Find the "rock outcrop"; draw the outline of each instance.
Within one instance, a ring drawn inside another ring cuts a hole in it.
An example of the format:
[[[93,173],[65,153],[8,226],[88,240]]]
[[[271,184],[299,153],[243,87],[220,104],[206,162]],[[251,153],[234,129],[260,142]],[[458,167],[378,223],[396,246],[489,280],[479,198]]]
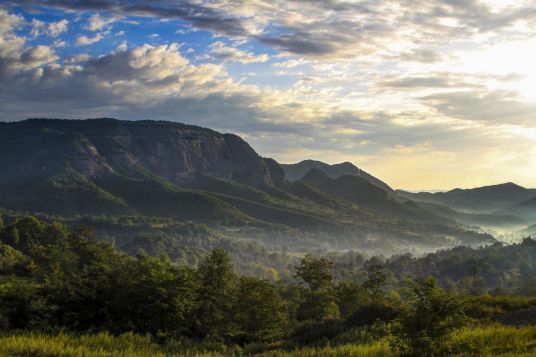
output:
[[[106,119],[75,120],[31,119],[26,121],[0,124],[0,182],[35,177],[50,177],[68,168],[90,178],[104,176],[112,173],[134,177],[142,175],[156,175],[179,185],[186,185],[201,174],[229,178],[252,185],[285,185],[286,181],[283,170],[275,161],[261,158],[242,138],[232,134],[222,134],[209,129],[177,123],[150,121],[123,121],[104,118]]]

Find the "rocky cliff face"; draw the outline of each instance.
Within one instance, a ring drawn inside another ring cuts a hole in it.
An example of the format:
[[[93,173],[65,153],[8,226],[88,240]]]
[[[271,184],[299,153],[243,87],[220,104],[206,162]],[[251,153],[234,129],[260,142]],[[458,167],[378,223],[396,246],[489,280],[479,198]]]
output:
[[[169,122],[143,121],[121,121],[113,119],[69,120],[33,119],[27,121],[0,124],[0,181],[16,180],[20,178],[43,177],[52,176],[67,168],[71,168],[88,177],[98,177],[113,173],[130,176],[151,175],[159,176],[177,184],[187,184],[200,174],[230,178],[253,185],[271,185],[285,183],[283,171],[277,163],[262,158],[243,140],[236,135],[219,133],[205,128]]]

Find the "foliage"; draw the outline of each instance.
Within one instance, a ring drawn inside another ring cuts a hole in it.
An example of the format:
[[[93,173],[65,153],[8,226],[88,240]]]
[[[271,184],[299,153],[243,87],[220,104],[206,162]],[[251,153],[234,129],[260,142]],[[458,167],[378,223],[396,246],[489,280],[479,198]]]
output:
[[[392,345],[406,355],[411,356],[437,356],[448,352],[450,334],[457,329],[461,328],[466,320],[464,312],[464,303],[460,296],[447,292],[437,286],[437,282],[433,277],[419,279],[412,284],[409,293],[409,301],[394,325]]]
[[[316,258],[310,255],[306,255],[300,262],[296,269],[296,277],[307,286],[307,290],[304,300],[299,308],[298,315],[302,320],[309,320],[320,321],[324,319],[336,318],[339,314],[338,307],[336,303],[336,295],[332,285],[332,276],[330,272],[331,262],[323,258]]]
[[[233,321],[232,316],[237,297],[238,281],[228,256],[224,250],[216,249],[203,261],[197,273],[199,282],[198,287],[195,293],[197,304],[195,312],[196,330],[202,337],[213,337],[224,336],[232,333],[232,326]]]
[[[241,277],[239,282],[235,320],[240,330],[246,341],[270,341],[283,337],[288,324],[285,303],[281,297],[276,287],[268,282],[254,277]]]
[[[88,229],[71,229],[65,224],[43,221],[33,217],[20,217],[8,220],[0,230],[0,306],[0,355],[113,356],[121,350],[125,356],[151,355],[246,355],[262,353],[269,356],[355,355],[360,356],[394,356],[398,352],[418,356],[473,353],[534,353],[534,329],[496,325],[482,327],[474,321],[473,329],[462,329],[467,315],[485,324],[505,313],[531,311],[536,308],[536,299],[515,295],[460,295],[455,289],[443,290],[434,278],[421,278],[414,281],[401,297],[392,287],[392,274],[388,269],[390,261],[378,258],[365,259],[357,254],[345,255],[350,260],[359,260],[363,269],[360,281],[333,279],[335,266],[330,259],[308,255],[300,259],[295,271],[295,281],[277,282],[238,274],[226,249],[215,249],[201,256],[197,267],[178,264],[165,255],[154,257],[141,252],[133,256],[119,251],[111,244],[97,240]],[[203,232],[204,227],[181,225],[181,229]],[[174,220],[156,220],[152,224],[175,225]],[[141,224],[132,218],[121,222],[126,226]],[[282,267],[289,262],[274,254],[274,261],[281,260]],[[252,250],[242,254],[258,254]],[[502,342],[493,344],[492,338]]]

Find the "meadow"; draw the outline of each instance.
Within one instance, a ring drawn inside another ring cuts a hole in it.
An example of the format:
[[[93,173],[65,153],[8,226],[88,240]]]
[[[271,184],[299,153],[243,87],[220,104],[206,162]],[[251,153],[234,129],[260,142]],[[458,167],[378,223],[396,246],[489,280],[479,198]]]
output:
[[[260,346],[225,346],[217,344],[196,345],[185,342],[169,340],[159,344],[152,336],[127,333],[115,336],[105,332],[94,334],[77,334],[61,332],[54,334],[21,331],[4,334],[0,338],[0,356],[33,356],[76,357],[80,356],[103,357],[121,356],[125,357],[160,356],[181,356],[204,357],[257,355],[264,357],[338,357],[342,356],[363,357],[391,357],[400,356],[390,346],[388,337],[369,343],[361,344],[347,343],[322,347],[312,348],[296,348],[288,351],[275,344],[262,346],[264,350],[272,347],[273,351],[254,352]],[[501,356],[505,357],[534,356],[536,352],[536,326],[516,327],[493,324],[465,328],[452,334],[448,356]]]

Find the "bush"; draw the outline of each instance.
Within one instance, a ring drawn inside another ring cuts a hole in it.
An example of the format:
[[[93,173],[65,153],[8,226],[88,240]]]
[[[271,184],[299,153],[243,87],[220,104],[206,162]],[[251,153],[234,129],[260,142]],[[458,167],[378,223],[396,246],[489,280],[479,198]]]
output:
[[[436,356],[447,355],[449,348],[449,339],[452,332],[462,327],[466,320],[464,312],[464,302],[459,295],[447,292],[437,286],[437,282],[433,277],[419,279],[413,283],[409,292],[409,301],[399,317],[393,326],[393,337],[390,344],[404,355],[411,356]]]
[[[347,318],[346,323],[347,326],[360,326],[371,325],[377,322],[389,322],[397,318],[400,314],[400,308],[386,302],[377,302],[379,303],[365,305],[360,307],[352,314]]]

